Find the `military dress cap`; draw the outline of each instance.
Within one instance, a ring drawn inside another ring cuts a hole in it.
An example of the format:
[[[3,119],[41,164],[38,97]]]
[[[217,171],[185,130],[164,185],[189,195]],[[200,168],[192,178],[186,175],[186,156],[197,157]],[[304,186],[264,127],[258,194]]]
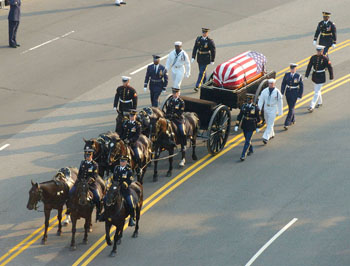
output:
[[[269,80],[268,78],[268,83],[271,84],[272,83],[276,83],[276,80],[272,78],[270,78]]]
[[[180,88],[172,88],[172,91],[173,93],[181,91],[180,90]]]
[[[125,82],[130,80],[131,78],[126,76],[122,76],[122,81]]]
[[[152,55],[153,57],[153,59],[159,59],[161,57],[158,55]]]
[[[84,152],[94,152],[94,148],[93,150],[92,147],[86,146],[84,150]]]
[[[120,157],[120,161],[127,161],[128,159],[128,157],[124,155],[123,155]]]
[[[298,64],[294,63],[290,63],[290,68],[294,68],[298,66]]]
[[[182,42],[181,41],[177,41],[173,44],[176,46],[182,46]]]
[[[204,33],[209,31],[211,29],[207,28],[202,28],[202,32]]]
[[[136,115],[137,114],[137,110],[133,109],[131,109],[129,115]]]
[[[252,94],[248,93],[246,95],[247,101],[248,99],[251,100],[249,99],[254,99],[255,95],[256,94]]]
[[[320,51],[324,49],[325,47],[326,46],[318,45],[316,47],[317,52],[318,51]]]
[[[323,16],[330,16],[332,14],[329,12],[322,12]]]

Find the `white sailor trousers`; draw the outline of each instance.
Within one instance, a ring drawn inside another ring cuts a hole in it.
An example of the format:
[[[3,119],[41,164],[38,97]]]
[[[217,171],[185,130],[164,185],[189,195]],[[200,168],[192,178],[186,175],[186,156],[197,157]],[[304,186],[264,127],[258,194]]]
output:
[[[178,88],[180,89],[181,84],[184,77],[184,75],[185,71],[184,66],[178,67],[173,66],[171,70],[172,74],[173,85],[171,86],[174,88]]]
[[[264,106],[264,116],[266,124],[266,128],[265,131],[263,135],[263,139],[269,140],[271,137],[275,136],[274,128],[274,124],[276,116],[277,107],[275,106],[270,107],[266,106]]]
[[[318,100],[318,104],[322,104],[322,99],[321,90],[324,83],[321,84],[314,84],[314,96],[310,104],[310,105],[311,108],[315,108],[315,106]]]

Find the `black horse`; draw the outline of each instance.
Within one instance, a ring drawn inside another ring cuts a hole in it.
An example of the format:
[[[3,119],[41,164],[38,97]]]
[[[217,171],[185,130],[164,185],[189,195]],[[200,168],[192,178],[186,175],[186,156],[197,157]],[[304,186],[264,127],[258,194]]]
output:
[[[155,136],[156,123],[160,118],[164,118],[165,116],[162,110],[156,107],[146,107],[144,108],[138,112],[137,119],[141,124],[141,133],[148,137],[150,139]]]
[[[120,187],[116,183],[112,183],[112,184],[108,191],[107,190],[105,205],[105,222],[106,240],[107,244],[111,246],[112,244],[110,237],[110,230],[112,225],[116,226],[116,229],[114,237],[114,244],[110,256],[114,257],[117,253],[117,245],[121,244],[121,240],[125,224],[125,220],[129,214],[127,204],[122,196],[120,191]],[[130,186],[131,191],[136,207],[136,225],[132,237],[136,238],[138,235],[140,214],[143,203],[143,188],[140,182],[133,182]]]

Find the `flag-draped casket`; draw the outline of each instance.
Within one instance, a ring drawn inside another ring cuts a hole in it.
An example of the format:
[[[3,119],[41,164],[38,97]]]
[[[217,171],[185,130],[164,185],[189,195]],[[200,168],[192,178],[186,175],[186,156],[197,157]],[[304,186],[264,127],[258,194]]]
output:
[[[252,82],[260,77],[264,74],[266,62],[266,57],[262,54],[257,52],[251,51],[247,51],[217,66],[213,74],[213,81],[216,86],[223,87],[229,89],[238,89]]]

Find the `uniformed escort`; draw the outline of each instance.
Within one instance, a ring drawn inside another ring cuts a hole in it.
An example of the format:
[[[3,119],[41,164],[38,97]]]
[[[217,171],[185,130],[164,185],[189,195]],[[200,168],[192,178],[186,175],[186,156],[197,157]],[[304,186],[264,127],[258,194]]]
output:
[[[247,154],[248,156],[253,153],[253,147],[251,143],[251,141],[253,134],[255,130],[259,133],[259,128],[258,130],[257,126],[260,121],[259,109],[258,108],[253,102],[253,100],[255,95],[253,94],[247,94],[247,101],[246,103],[242,105],[239,115],[237,117],[236,125],[234,130],[237,131],[240,124],[244,134],[245,140],[245,142],[240,160],[245,161]]]
[[[322,53],[324,46],[317,45],[316,49],[318,54],[312,56],[309,61],[305,75],[305,79],[307,79],[309,75],[312,68],[313,68],[312,79],[314,83],[314,96],[310,104],[310,107],[308,108],[309,112],[313,112],[314,108],[318,108],[322,106],[322,99],[321,90],[323,85],[326,81],[326,76],[325,71],[327,67],[331,81],[334,78],[332,65],[327,56]],[[318,103],[317,105],[316,107],[316,103]]]
[[[116,131],[119,135],[121,133],[121,129],[123,121],[123,117],[127,115],[131,109],[136,109],[137,107],[137,100],[138,100],[136,91],[133,87],[129,86],[129,83],[131,78],[129,77],[123,76],[122,79],[123,85],[118,87],[116,91],[114,102],[114,109],[116,112],[118,107],[118,114],[118,115],[116,119]]]
[[[176,88],[172,89],[173,94],[169,99],[167,102],[166,111],[166,117],[177,125],[180,137],[181,137],[181,151],[184,151],[186,146],[186,138],[184,126],[184,117],[185,103],[180,97],[180,89]]]
[[[202,28],[202,36],[198,36],[195,42],[193,49],[191,62],[193,63],[197,54],[197,60],[199,68],[199,73],[198,78],[196,84],[195,91],[198,91],[202,84],[206,82],[207,77],[206,76],[206,71],[208,64],[214,64],[216,52],[216,49],[214,41],[210,38],[208,36],[209,29],[205,28]]]
[[[70,197],[75,193],[76,189],[76,184],[80,180],[85,180],[90,181],[89,183],[89,187],[91,191],[93,194],[93,200],[96,206],[96,221],[100,218],[101,208],[100,197],[97,191],[97,185],[96,180],[98,177],[98,164],[92,159],[94,150],[90,147],[86,147],[84,151],[84,156],[85,160],[81,161],[76,183],[75,183],[69,192]]]
[[[130,110],[129,119],[130,120],[125,121],[123,125],[122,130],[120,137],[125,143],[131,147],[134,153],[134,158],[139,167],[141,166],[140,157],[136,144],[137,141],[140,136],[141,132],[141,126],[140,122],[136,121],[136,114],[137,114],[136,110]]]
[[[168,84],[168,74],[166,69],[165,66],[161,65],[160,62],[160,56],[156,55],[153,55],[153,60],[154,64],[148,65],[144,83],[144,90],[146,93],[148,84],[149,82],[149,84],[151,103],[153,107],[158,107],[159,103],[159,98],[162,91],[165,92]]]
[[[285,120],[284,127],[286,131],[290,125],[295,123],[295,105],[298,99],[301,99],[303,94],[303,82],[301,74],[300,74],[296,72],[297,68],[297,64],[291,62],[290,67],[290,72],[286,73],[285,74],[282,82],[281,89],[281,93],[283,96],[285,92],[288,107],[289,109],[288,114]]]
[[[331,21],[330,22],[329,18],[331,14],[330,12],[323,12],[323,21],[319,22],[315,33],[314,38],[313,44],[316,45],[318,37],[320,34],[319,45],[320,45],[326,46],[325,47],[322,54],[327,55],[328,51],[328,50],[331,46],[335,49],[337,37],[336,32],[336,28],[335,24]]]
[[[10,10],[8,16],[9,39],[9,46],[12,48],[16,48],[20,46],[17,42],[16,36],[20,20],[21,8],[21,0],[9,0]]]
[[[120,160],[120,165],[117,165],[114,170],[113,177],[113,181],[118,183],[121,189],[121,193],[127,203],[129,210],[130,217],[129,222],[129,226],[134,226],[135,224],[136,211],[132,195],[130,190],[130,186],[131,184],[134,180],[131,169],[127,163],[127,157],[122,156]]]

